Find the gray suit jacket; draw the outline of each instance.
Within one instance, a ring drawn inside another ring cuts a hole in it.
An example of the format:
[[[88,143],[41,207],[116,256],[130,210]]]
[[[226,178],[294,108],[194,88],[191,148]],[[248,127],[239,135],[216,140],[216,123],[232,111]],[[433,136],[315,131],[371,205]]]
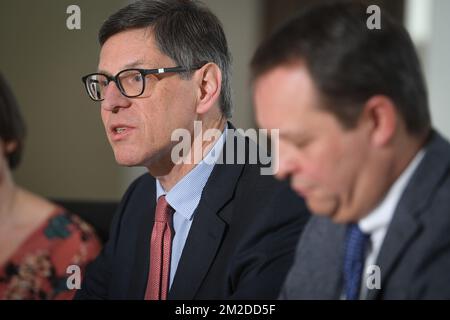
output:
[[[426,155],[414,173],[399,202],[379,253],[376,264],[381,269],[381,288],[368,291],[367,299],[450,299],[450,144],[434,131],[426,147]],[[334,224],[329,218],[314,216],[307,225],[298,244],[295,261],[288,275],[280,296],[281,299],[339,299],[343,288],[342,270],[344,249],[345,225]]]

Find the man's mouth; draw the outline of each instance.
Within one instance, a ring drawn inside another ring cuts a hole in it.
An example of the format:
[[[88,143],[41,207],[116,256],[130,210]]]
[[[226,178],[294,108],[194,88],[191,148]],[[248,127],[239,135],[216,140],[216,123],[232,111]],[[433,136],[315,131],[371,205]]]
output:
[[[307,198],[309,194],[310,195],[312,190],[312,186],[310,185],[306,185],[297,183],[293,183],[291,179],[291,184],[292,190],[293,188],[295,192],[305,198]]]
[[[110,126],[111,138],[113,141],[118,141],[123,139],[129,135],[134,128],[126,125],[120,124],[118,125]]]

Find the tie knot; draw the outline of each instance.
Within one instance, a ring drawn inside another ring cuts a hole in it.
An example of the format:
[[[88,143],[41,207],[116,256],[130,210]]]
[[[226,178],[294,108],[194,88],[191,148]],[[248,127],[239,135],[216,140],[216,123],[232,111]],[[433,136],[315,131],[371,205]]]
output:
[[[365,247],[370,236],[367,234],[363,233],[361,229],[359,228],[358,224],[352,224],[348,226],[347,233],[347,246],[351,248],[348,249],[353,252],[358,252],[359,254],[363,254],[365,249]]]
[[[155,221],[157,222],[161,222],[166,223],[170,221],[171,214],[173,213],[173,209],[168,203],[166,200],[165,196],[159,196],[155,212]]]

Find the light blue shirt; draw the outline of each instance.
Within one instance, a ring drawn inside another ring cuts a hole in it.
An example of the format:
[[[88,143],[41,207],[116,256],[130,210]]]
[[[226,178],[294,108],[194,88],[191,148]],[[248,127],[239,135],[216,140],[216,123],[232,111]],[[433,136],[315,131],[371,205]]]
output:
[[[171,254],[170,281],[169,287],[171,287],[181,256],[194,216],[195,211],[200,201],[202,193],[216,162],[222,152],[227,132],[227,124],[225,130],[208,153],[201,162],[197,165],[186,175],[168,192],[165,191],[158,180],[156,180],[156,199],[165,194],[167,203],[175,210],[173,217],[173,227],[175,232],[172,243]]]

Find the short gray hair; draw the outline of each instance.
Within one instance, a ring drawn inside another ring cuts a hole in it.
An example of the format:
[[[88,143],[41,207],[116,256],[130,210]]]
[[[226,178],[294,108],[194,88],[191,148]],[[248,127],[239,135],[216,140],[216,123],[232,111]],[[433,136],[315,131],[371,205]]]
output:
[[[233,108],[231,84],[231,57],[222,25],[216,16],[200,2],[192,0],[141,0],[128,5],[112,15],[104,22],[99,32],[99,41],[101,46],[113,35],[129,29],[152,27],[154,31],[156,42],[162,52],[181,66],[189,68],[197,66],[203,62],[212,62],[219,66],[222,73],[222,86],[220,100],[220,107],[222,112],[227,118],[231,117]],[[190,77],[191,74],[186,74],[185,77]]]

